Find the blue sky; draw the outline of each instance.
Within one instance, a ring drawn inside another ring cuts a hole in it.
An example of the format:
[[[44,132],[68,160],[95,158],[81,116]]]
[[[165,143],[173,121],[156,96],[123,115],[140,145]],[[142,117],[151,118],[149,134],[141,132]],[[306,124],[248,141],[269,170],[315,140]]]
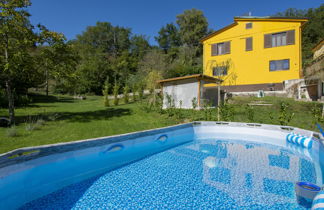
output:
[[[151,44],[155,44],[154,38],[157,34],[160,28],[167,23],[175,22],[177,14],[181,14],[184,10],[194,8],[201,10],[207,18],[209,23],[209,27],[216,30],[233,22],[233,16],[238,16],[251,11],[253,15],[260,16],[271,15],[289,8],[296,8],[301,9],[312,8],[320,6],[321,0],[272,0],[268,1],[262,0],[171,0],[31,0],[33,5],[27,9],[32,15],[31,20],[33,24],[41,23],[51,30],[64,33],[68,39],[73,39],[76,35],[81,33],[90,25],[94,25],[98,21],[104,21],[111,22],[112,24],[131,28],[133,33],[147,35],[150,39]]]

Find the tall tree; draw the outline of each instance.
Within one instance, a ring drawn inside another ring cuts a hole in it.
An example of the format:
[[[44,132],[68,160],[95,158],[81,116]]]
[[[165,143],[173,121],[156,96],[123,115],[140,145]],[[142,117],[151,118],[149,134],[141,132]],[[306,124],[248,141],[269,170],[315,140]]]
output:
[[[158,33],[159,35],[155,37],[155,39],[158,43],[160,48],[161,48],[166,51],[167,53],[170,48],[178,47],[181,45],[181,41],[179,31],[177,27],[172,23],[170,23],[165,26],[162,27]]]
[[[179,30],[182,42],[183,43],[187,45],[192,47],[196,47],[200,45],[200,44],[199,40],[207,34],[208,30],[208,24],[207,20],[202,11],[196,9],[192,9],[190,10],[185,10],[183,14],[178,15],[176,21],[179,26]]]
[[[43,70],[45,77],[45,86],[46,94],[48,97],[49,91],[49,79],[54,79],[57,81],[66,77],[70,77],[77,64],[77,57],[71,46],[65,43],[66,37],[62,34],[61,34],[47,30],[44,26],[40,36],[41,40],[42,40],[41,44],[46,44],[46,46],[39,46],[38,60],[38,64],[39,68]]]
[[[80,35],[78,35],[74,43],[75,47],[78,51],[81,58],[80,64],[77,69],[77,73],[83,88],[77,88],[83,92],[93,92],[97,94],[102,94],[101,90],[107,77],[109,77],[111,83],[120,77],[126,77],[131,68],[130,65],[131,61],[130,54],[131,41],[130,40],[131,33],[130,29],[117,26],[114,26],[107,22],[97,22],[95,26],[90,26]]]
[[[9,121],[11,125],[15,122],[14,89],[13,84],[13,80],[18,77],[22,71],[33,68],[28,66],[31,55],[30,54],[31,49],[34,47],[38,39],[37,35],[33,31],[34,27],[30,24],[29,18],[30,14],[24,9],[30,5],[29,0],[18,0],[14,1],[10,0],[0,0],[0,47],[1,51],[0,56],[1,63],[0,72],[1,76],[4,80],[8,99]]]

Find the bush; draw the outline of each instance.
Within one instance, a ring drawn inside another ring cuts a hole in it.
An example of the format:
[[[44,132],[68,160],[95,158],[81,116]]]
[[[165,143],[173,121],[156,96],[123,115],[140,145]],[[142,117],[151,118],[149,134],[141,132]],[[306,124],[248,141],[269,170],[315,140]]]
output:
[[[119,90],[119,85],[116,81],[113,88],[114,102],[114,104],[115,106],[119,104],[119,100],[118,96]]]
[[[288,125],[294,116],[294,113],[292,113],[288,111],[289,105],[288,103],[282,102],[280,104],[279,116],[278,120],[279,120],[280,125]]]
[[[225,103],[219,107],[220,119],[222,121],[234,121],[234,117],[235,113],[234,106],[230,104],[226,103]]]
[[[123,92],[124,102],[126,104],[130,103],[129,102],[129,88],[127,84],[124,86]]]
[[[322,106],[324,105],[319,106],[315,104],[314,105],[311,110],[311,111],[313,118],[313,122],[314,124],[318,123],[322,123],[324,122],[323,113],[322,114],[323,109]]]
[[[109,101],[109,97],[108,99],[109,95],[109,88],[110,90],[109,78],[107,77],[106,81],[105,81],[103,90],[104,104],[105,107],[109,107],[110,106]]]
[[[198,102],[196,97],[195,97],[191,100],[192,104],[192,108],[195,110],[198,106]]]
[[[143,85],[140,85],[138,88],[138,95],[140,100],[143,99],[144,95],[144,89]]]
[[[136,87],[135,84],[132,88],[132,97],[134,103],[136,100]]]
[[[254,109],[251,105],[247,104],[245,108],[247,116],[247,118],[249,121],[250,122],[254,122],[254,119],[255,113]]]

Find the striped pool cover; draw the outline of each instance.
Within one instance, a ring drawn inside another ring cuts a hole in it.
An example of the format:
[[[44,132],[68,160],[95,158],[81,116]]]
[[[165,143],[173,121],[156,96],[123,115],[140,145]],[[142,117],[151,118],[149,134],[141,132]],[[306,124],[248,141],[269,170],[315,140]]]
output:
[[[310,149],[312,146],[312,138],[310,137],[304,136],[297,134],[291,133],[287,135],[286,138],[287,141],[301,146],[305,148]]]
[[[312,210],[324,210],[324,191],[320,191],[322,192],[319,192],[316,196],[313,201],[312,208]]]

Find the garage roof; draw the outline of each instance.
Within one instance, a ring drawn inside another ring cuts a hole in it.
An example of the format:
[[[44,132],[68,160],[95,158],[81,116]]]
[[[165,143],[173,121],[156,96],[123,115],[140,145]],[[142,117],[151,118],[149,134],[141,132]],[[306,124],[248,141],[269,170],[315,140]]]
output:
[[[201,80],[209,82],[217,83],[219,84],[223,82],[223,80],[213,77],[201,74],[195,74],[193,75],[185,76],[172,78],[161,80],[158,81],[158,83],[172,82],[173,81],[189,79],[194,78],[198,80]]]

